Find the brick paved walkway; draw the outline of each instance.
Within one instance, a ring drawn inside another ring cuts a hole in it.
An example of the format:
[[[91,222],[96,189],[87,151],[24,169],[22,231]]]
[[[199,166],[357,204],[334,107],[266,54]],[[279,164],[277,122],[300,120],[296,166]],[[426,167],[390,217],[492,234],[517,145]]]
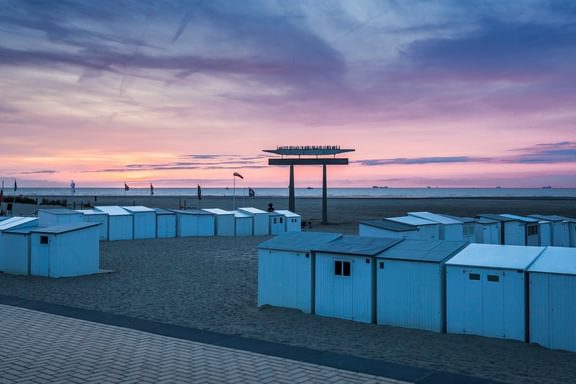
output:
[[[0,304],[0,383],[291,383],[402,383],[395,380],[250,352],[152,334],[145,332],[65,317]]]

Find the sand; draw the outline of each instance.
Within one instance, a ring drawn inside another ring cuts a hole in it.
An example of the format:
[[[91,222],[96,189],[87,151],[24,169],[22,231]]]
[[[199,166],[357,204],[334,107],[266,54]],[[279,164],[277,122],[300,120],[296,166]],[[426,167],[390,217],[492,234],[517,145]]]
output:
[[[268,307],[256,308],[257,276],[257,262],[256,245],[269,237],[237,238],[212,237],[105,242],[101,242],[101,267],[116,271],[110,274],[64,279],[53,279],[0,275],[0,292],[7,295],[96,310],[300,346],[383,360],[391,362],[452,372],[511,383],[557,383],[572,382],[576,376],[576,353],[548,350],[539,346],[519,342],[470,336],[440,334],[422,331],[365,324],[304,314],[295,310]],[[392,200],[356,199],[332,199],[331,217],[335,224],[320,227],[314,224],[315,229],[354,232],[357,219],[402,214],[407,210],[427,210],[457,214],[471,214],[475,212],[554,213],[576,217],[573,200],[477,199]],[[318,222],[320,202],[316,199],[304,199],[297,201],[305,218]],[[145,198],[135,203],[169,207],[175,199],[166,198],[152,199],[163,204],[150,204],[150,200]],[[226,207],[222,199],[205,199],[202,206]],[[261,198],[249,205],[265,207],[270,199]],[[274,201],[276,208],[283,208],[282,200]],[[98,198],[104,203],[113,203],[113,199]]]

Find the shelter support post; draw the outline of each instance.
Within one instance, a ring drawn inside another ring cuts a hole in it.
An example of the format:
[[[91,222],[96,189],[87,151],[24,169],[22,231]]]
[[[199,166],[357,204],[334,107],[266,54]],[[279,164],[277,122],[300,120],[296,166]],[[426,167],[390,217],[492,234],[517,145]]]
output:
[[[326,164],[323,164],[323,180],[322,201],[322,224],[327,224],[327,168]]]
[[[295,196],[294,175],[294,166],[292,163],[290,166],[289,192],[289,209],[291,212],[295,212]]]

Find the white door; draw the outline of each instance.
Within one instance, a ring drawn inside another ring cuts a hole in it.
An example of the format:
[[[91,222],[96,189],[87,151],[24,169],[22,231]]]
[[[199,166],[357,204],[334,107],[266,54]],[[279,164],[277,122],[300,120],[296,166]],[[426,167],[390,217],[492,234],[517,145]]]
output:
[[[500,271],[487,271],[482,274],[483,296],[483,335],[490,337],[505,337],[504,316],[504,288],[503,290],[505,274]]]
[[[334,258],[334,272],[335,276],[334,297],[334,305],[335,315],[340,318],[347,319],[353,319],[354,316],[353,311],[353,286],[352,282],[353,270],[353,263],[351,259],[338,258]]]
[[[465,270],[464,297],[464,301],[462,304],[464,311],[464,327],[463,332],[472,334],[481,335],[483,326],[482,323],[483,318],[482,315],[483,310],[482,305],[482,301],[483,297],[482,292],[482,272],[478,270]]]

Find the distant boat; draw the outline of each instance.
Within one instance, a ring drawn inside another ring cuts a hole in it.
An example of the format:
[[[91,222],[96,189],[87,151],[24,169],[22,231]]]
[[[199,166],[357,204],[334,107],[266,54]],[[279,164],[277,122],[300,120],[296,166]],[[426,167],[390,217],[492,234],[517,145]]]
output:
[[[308,185],[307,189],[315,189],[313,187],[309,186]]]
[[[501,189],[501,186],[497,186],[494,188],[498,189]]]
[[[378,186],[372,186],[372,188],[377,189],[381,187]]]
[[[548,185],[547,186],[543,186],[542,189],[552,189],[552,186]]]

